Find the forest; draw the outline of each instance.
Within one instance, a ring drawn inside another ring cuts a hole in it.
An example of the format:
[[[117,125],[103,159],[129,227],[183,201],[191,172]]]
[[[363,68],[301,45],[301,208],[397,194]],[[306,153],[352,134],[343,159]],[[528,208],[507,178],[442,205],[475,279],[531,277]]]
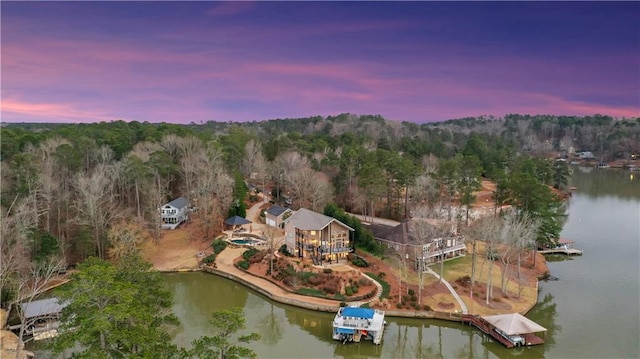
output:
[[[510,115],[503,118],[481,117],[420,124],[390,121],[376,115],[341,114],[337,116],[284,119],[245,123],[213,122],[184,125],[119,121],[87,124],[3,124],[0,129],[1,149],[1,254],[0,283],[3,303],[17,295],[22,274],[56,257],[70,267],[89,258],[112,259],[125,256],[146,240],[160,240],[161,231],[160,206],[179,196],[187,197],[199,228],[190,235],[206,240],[214,239],[228,215],[243,214],[249,191],[270,191],[274,198],[295,208],[303,207],[321,212],[330,204],[342,211],[398,219],[409,218],[415,206],[428,207],[433,216],[446,216],[450,220],[467,221],[482,179],[494,181],[496,208],[507,203],[542,223],[537,235],[539,241],[553,242],[559,235],[563,210],[561,202],[553,188],[567,190],[569,170],[565,162],[555,161],[579,150],[592,151],[601,161],[627,160],[640,153],[640,118],[622,120],[600,115],[583,117]],[[355,246],[379,255],[382,250],[368,235],[356,239]]]

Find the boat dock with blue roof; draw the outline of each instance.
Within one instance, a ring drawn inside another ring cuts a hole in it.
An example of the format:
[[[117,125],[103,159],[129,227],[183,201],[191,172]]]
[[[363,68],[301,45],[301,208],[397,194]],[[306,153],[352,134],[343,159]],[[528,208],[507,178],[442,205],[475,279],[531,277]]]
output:
[[[354,307],[344,307],[339,309],[333,322],[333,330],[332,339],[344,342],[360,342],[362,339],[367,340],[372,340],[374,344],[380,344],[382,339],[385,322],[384,319],[385,312],[368,308]]]

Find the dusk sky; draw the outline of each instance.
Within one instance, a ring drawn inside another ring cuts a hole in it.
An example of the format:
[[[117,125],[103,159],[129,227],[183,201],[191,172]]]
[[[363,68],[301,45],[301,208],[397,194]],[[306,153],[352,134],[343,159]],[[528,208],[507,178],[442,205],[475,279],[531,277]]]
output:
[[[605,114],[616,117],[640,117],[640,2],[244,2],[1,2],[1,118],[3,122],[90,122],[115,120],[184,123],[214,121],[260,121],[270,119],[337,115],[341,113],[378,114],[390,120],[424,122],[483,115],[530,114],[579,115]]]

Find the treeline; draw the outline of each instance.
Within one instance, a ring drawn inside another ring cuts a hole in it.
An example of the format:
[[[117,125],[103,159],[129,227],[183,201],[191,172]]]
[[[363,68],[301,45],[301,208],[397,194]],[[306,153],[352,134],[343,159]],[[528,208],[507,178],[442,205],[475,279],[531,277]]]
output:
[[[179,125],[162,123],[158,124],[119,121],[93,124],[3,124],[2,133],[1,159],[5,159],[23,150],[26,144],[36,145],[46,138],[57,135],[66,138],[83,136],[95,139],[97,144],[110,146],[118,159],[140,141],[158,141],[167,134],[185,135],[192,134],[204,140],[216,138],[233,140],[239,137],[241,143],[248,139],[243,133],[260,138],[268,159],[273,160],[278,152],[292,148],[310,152],[344,142],[343,135],[367,139],[386,149],[410,154],[416,159],[429,154],[439,157],[452,156],[465,145],[467,137],[474,133],[489,141],[498,138],[518,151],[531,152],[535,154],[565,153],[571,149],[590,151],[607,160],[628,158],[630,153],[640,153],[640,118],[616,119],[605,115],[583,116],[521,115],[511,114],[501,118],[483,116],[449,120],[444,122],[420,124],[388,121],[377,115],[364,115],[342,114],[337,116],[282,119],[245,123],[223,122],[209,122],[202,124]]]
[[[251,123],[215,123],[185,125],[117,122],[73,125],[28,124],[5,125],[0,128],[1,146],[2,267],[0,271],[3,286],[10,286],[14,275],[34,263],[56,255],[71,264],[92,256],[103,258],[122,256],[134,251],[143,238],[160,239],[161,218],[158,210],[164,203],[179,196],[187,197],[194,210],[189,234],[195,238],[211,239],[220,231],[224,218],[230,214],[243,214],[246,195],[245,181],[256,190],[271,191],[276,199],[288,199],[294,208],[304,207],[321,212],[330,202],[349,212],[399,219],[410,217],[414,207],[427,207],[432,216],[463,222],[467,221],[483,177],[498,183],[494,196],[498,204],[509,203],[537,218],[544,217],[545,223],[538,236],[542,241],[553,241],[558,236],[560,205],[548,186],[565,187],[568,173],[565,165],[541,158],[531,158],[522,147],[527,131],[548,126],[527,118],[458,120],[437,124],[417,124],[386,121],[381,116],[359,116],[344,114],[335,117],[280,120]],[[602,121],[598,126],[621,127],[634,132],[633,136],[612,143],[611,147],[637,140],[637,121]],[[378,250],[368,236],[356,239],[356,245],[372,251]]]

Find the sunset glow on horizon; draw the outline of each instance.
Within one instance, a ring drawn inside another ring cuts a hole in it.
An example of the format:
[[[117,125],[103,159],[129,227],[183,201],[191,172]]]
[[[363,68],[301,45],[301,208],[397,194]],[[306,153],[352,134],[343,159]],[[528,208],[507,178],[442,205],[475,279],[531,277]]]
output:
[[[617,117],[640,117],[640,2],[106,2],[2,2],[1,122],[91,122],[115,120],[182,123],[214,121],[260,121],[270,119],[336,115],[342,113],[377,114],[394,121],[429,122],[472,116],[518,114],[586,115],[601,114]]]

